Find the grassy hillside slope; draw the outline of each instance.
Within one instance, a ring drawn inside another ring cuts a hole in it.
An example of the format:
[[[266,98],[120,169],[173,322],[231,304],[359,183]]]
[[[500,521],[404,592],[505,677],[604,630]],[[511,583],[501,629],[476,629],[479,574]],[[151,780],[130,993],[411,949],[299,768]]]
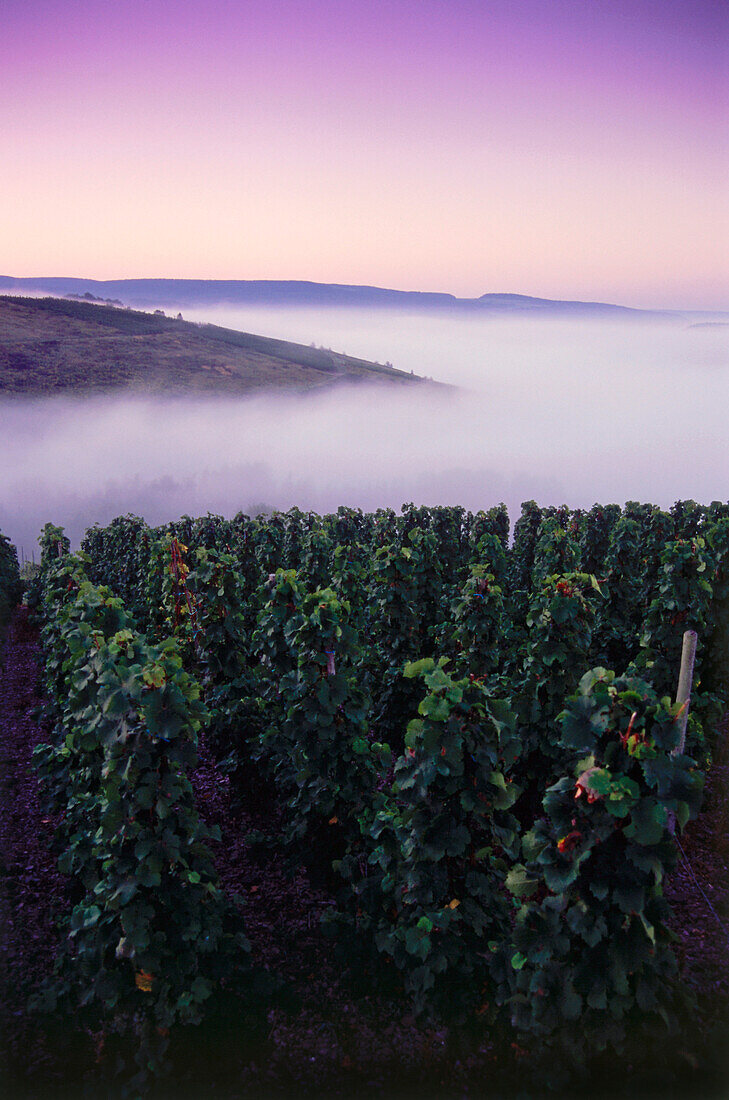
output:
[[[0,296],[0,394],[21,396],[90,395],[123,389],[141,393],[247,394],[262,390],[304,391],[341,382],[380,382],[412,385],[424,382],[418,376],[330,351],[196,323],[116,307],[61,299]]]

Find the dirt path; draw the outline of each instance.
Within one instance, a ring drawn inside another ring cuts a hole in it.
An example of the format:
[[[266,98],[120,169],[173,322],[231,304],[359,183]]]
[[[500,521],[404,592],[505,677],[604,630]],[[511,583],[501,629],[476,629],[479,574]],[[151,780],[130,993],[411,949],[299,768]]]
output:
[[[53,917],[64,908],[63,881],[56,868],[56,857],[52,852],[55,822],[47,817],[39,801],[37,782],[30,769],[33,747],[44,738],[32,714],[39,701],[36,691],[38,644],[37,632],[28,623],[27,608],[15,612],[6,642],[5,659],[0,669],[0,1036],[0,1055],[4,1072],[13,1080],[20,1076],[30,1082],[57,1073],[56,1056],[50,1048],[47,1034],[27,1016],[27,999],[38,991],[45,975],[51,973],[58,940]]]
[[[666,886],[665,894],[673,910],[673,929],[678,938],[677,951],[682,979],[696,996],[696,1007],[694,1020],[695,1045],[683,1054],[689,1064],[701,1063],[713,1077],[724,1080],[729,1096],[729,715],[726,715],[719,733],[719,751],[706,785],[703,810],[698,819],[690,823],[683,837],[679,838],[679,865]]]
[[[276,843],[279,823],[263,797],[253,810],[234,805],[227,776],[222,778],[202,743],[194,784],[198,805],[207,822],[220,825],[223,841],[214,846],[216,863],[225,892],[243,898],[243,917],[254,960],[281,982],[281,1002],[268,1012],[269,1037],[258,1057],[237,1066],[235,1095],[337,1096],[372,1095],[404,1095],[414,1089],[419,1095],[468,1095],[466,1063],[455,1063],[446,1045],[447,1030],[436,1027],[419,1027],[402,1001],[371,990],[363,994],[346,976],[320,926],[321,916],[334,905],[327,892],[312,885],[305,870],[287,857]],[[494,1045],[485,1040],[481,1054],[484,1061]]]

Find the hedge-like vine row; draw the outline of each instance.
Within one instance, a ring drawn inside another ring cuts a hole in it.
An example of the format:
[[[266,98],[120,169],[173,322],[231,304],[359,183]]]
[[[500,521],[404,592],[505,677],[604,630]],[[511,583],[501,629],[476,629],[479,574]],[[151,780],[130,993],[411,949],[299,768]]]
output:
[[[22,589],[17,551],[6,536],[0,532],[0,642],[1,644],[13,608],[20,598]]]
[[[420,1010],[456,1003],[469,1018],[510,1020],[517,1029],[551,1043],[579,1016],[587,1046],[620,1041],[637,1013],[671,1026],[672,962],[661,883],[675,856],[669,823],[683,826],[697,808],[702,778],[691,756],[675,754],[676,712],[671,703],[683,630],[698,629],[702,638],[688,744],[704,761],[710,752],[710,719],[728,685],[711,645],[724,630],[721,609],[729,598],[729,507],[685,502],[668,513],[636,503],[579,513],[526,504],[509,547],[503,509],[471,517],[461,509],[382,510],[370,515],[344,509],[323,519],[294,510],[269,517],[184,520],[154,532],[132,516],[86,536],[93,580],[120,581],[138,624],[169,648],[201,686],[213,745],[230,770],[268,774],[289,822],[287,837],[310,862],[327,864],[339,904],[333,923],[348,928],[348,942],[389,960]]]
[[[62,953],[43,1005],[48,1010],[59,1004],[132,1039],[138,1070],[131,1087],[141,1088],[148,1073],[161,1071],[170,1026],[200,1021],[203,1005],[224,978],[246,982],[248,946],[237,914],[220,891],[208,843],[215,835],[197,816],[189,775],[197,756],[197,733],[208,717],[196,681],[183,669],[179,645],[173,638],[154,645],[133,629],[121,600],[86,579],[86,557],[64,554],[44,563],[42,606],[46,691],[53,723],[51,740],[35,749],[35,761],[48,801],[61,818],[59,837],[62,848],[59,866],[70,879],[73,906],[66,922]]]

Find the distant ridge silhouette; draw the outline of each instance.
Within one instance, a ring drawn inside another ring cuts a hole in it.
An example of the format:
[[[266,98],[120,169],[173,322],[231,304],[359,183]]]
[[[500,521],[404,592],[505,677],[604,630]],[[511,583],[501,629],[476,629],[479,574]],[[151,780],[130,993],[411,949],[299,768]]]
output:
[[[44,292],[59,296],[90,294],[99,299],[119,299],[126,305],[145,307],[225,305],[320,306],[382,308],[397,308],[413,310],[467,312],[473,314],[498,313],[537,313],[542,315],[659,318],[723,317],[729,314],[711,310],[643,310],[610,303],[556,300],[509,293],[486,293],[476,298],[462,298],[446,293],[395,290],[377,287],[289,280],[232,280],[142,279],[101,280],[47,276],[28,278],[0,276],[0,292]]]

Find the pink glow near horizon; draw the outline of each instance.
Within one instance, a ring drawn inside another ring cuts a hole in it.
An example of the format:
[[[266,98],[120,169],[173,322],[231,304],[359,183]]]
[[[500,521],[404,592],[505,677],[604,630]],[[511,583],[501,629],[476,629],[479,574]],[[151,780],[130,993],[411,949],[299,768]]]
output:
[[[0,274],[64,274],[90,277],[295,278],[449,291],[468,296],[495,290],[609,300],[644,306],[728,307],[725,171],[727,164],[727,22],[720,5],[699,0],[513,0],[507,5],[476,0],[373,0],[369,2],[270,0],[260,3],[119,0],[114,5],[83,0],[0,1],[1,138],[4,155],[0,225]]]

